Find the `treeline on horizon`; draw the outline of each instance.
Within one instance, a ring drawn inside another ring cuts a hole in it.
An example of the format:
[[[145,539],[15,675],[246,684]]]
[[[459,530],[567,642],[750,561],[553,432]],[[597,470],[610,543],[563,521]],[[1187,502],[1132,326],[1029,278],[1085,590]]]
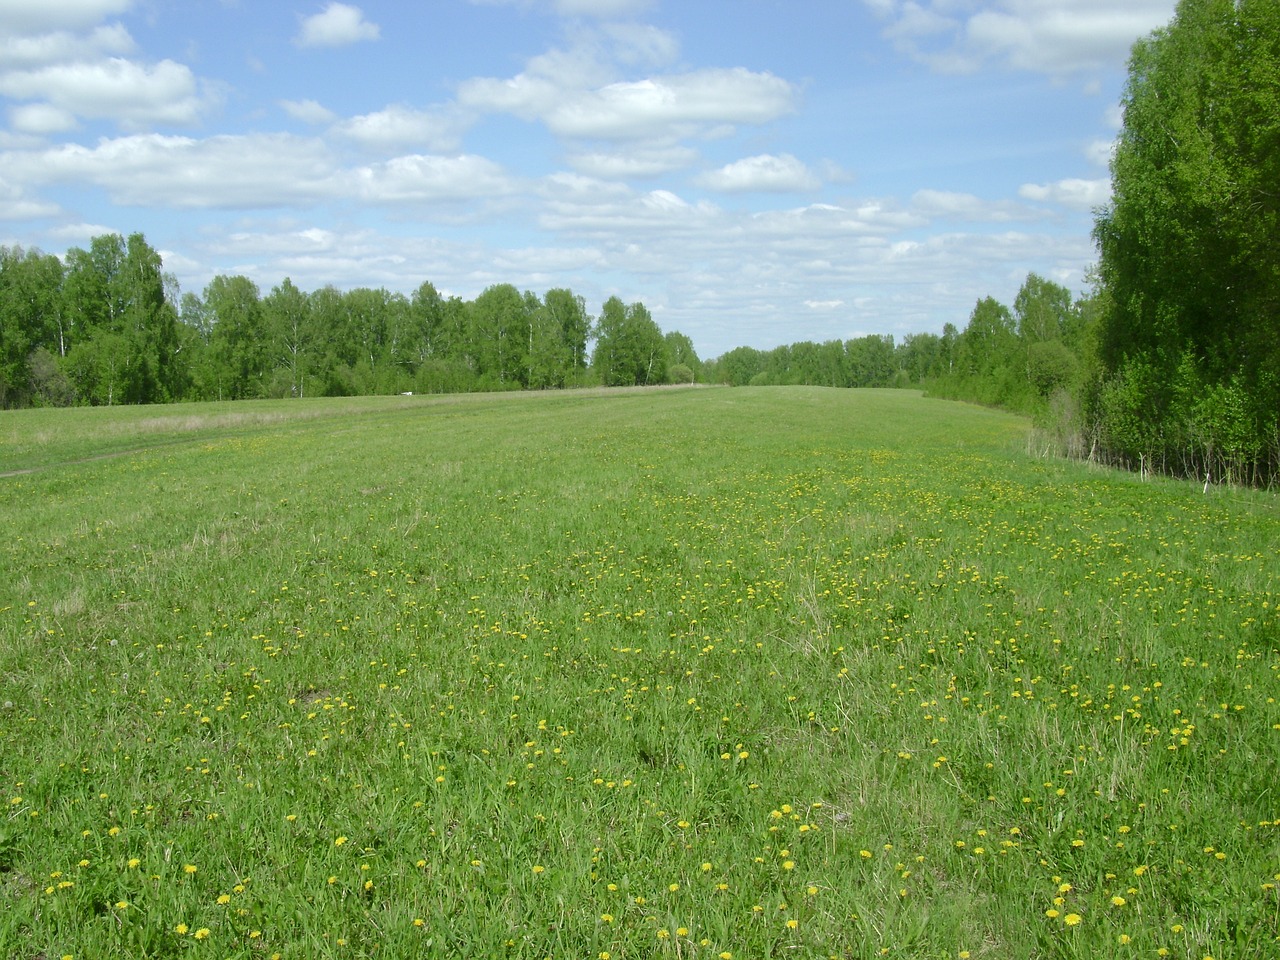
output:
[[[767,352],[741,346],[717,360],[701,361],[689,337],[677,331],[663,333],[644,304],[607,300],[597,318],[570,289],[552,289],[543,296],[505,284],[493,285],[471,301],[441,295],[430,281],[422,283],[411,296],[372,288],[300,290],[288,277],[264,295],[254,281],[242,275],[217,275],[200,294],[182,293],[143,234],[95,236],[86,249],[72,248],[64,257],[0,246],[0,407],[65,406],[405,393],[432,393],[693,383],[812,384],[877,387],[915,385],[932,376],[957,349],[954,336],[912,335],[896,346],[892,336],[871,335],[846,341],[784,346]]]
[[[0,406],[104,405],[205,400],[542,389],[597,385],[640,385],[694,382],[702,366],[688,337],[674,330],[664,335],[644,305],[610,297],[597,318],[588,313],[584,299],[561,287],[540,296],[505,283],[489,287],[472,301],[441,295],[429,281],[408,295],[370,288],[301,290],[287,278],[264,295],[254,281],[242,275],[216,275],[201,293],[181,292],[142,233],[126,238],[113,233],[93,238],[87,249],[72,248],[63,259],[34,250],[0,249]]]

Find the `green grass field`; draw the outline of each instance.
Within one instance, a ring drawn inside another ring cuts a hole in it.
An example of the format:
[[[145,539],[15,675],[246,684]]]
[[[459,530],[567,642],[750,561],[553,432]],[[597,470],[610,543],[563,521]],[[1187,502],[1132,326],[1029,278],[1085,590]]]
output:
[[[27,960],[136,957],[903,958],[1133,957],[1260,958],[1280,953],[1280,506],[1274,494],[1154,481],[1029,455],[1025,420],[906,392],[747,388],[291,402],[0,413],[0,957]]]

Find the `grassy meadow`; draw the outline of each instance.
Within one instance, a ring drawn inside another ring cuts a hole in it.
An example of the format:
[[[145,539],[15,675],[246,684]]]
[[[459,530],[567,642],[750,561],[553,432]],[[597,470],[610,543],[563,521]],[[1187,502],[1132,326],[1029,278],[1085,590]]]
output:
[[[0,958],[373,958],[432,957],[589,958],[1254,958],[1280,955],[1280,505],[1275,494],[1154,481],[1029,454],[1026,420],[895,390],[726,389],[378,399],[0,412]]]

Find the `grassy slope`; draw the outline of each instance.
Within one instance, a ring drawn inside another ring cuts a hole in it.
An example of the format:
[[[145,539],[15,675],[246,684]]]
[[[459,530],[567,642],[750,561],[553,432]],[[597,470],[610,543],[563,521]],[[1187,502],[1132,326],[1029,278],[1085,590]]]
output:
[[[1280,528],[1274,497],[1152,482],[1024,456],[1022,420],[901,392],[777,388],[191,406],[172,409],[38,412],[0,417],[0,471],[41,467],[0,481],[0,893],[16,907],[0,918],[4,956],[529,956],[1100,956],[1254,957],[1276,948],[1280,843],[1277,575]]]

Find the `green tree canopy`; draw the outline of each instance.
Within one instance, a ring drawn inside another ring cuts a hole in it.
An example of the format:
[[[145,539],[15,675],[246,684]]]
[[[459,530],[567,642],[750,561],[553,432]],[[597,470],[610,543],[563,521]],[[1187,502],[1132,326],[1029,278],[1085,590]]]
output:
[[[1120,407],[1102,405],[1147,422],[1143,431],[1125,431],[1159,446],[1182,442],[1203,398],[1230,385],[1232,431],[1238,434],[1242,417],[1254,435],[1251,471],[1261,469],[1256,457],[1268,457],[1272,475],[1277,470],[1277,412],[1280,408],[1280,162],[1280,4],[1275,0],[1181,0],[1171,24],[1134,45],[1123,102],[1124,122],[1112,165],[1114,197],[1094,225],[1107,306],[1098,323],[1098,353],[1104,381],[1126,381],[1107,395],[1130,398]],[[1167,460],[1173,450],[1147,450],[1145,454]]]

